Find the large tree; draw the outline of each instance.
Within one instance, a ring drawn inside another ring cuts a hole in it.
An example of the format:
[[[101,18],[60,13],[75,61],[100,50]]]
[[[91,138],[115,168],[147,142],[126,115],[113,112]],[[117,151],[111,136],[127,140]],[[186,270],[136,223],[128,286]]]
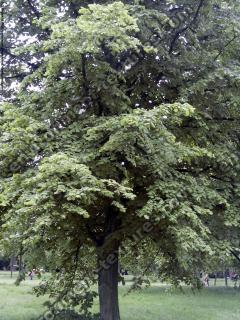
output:
[[[9,59],[9,70],[22,69],[22,57],[29,57],[36,66],[28,65],[13,103],[1,104],[0,150],[1,182],[0,206],[3,244],[10,248],[12,242],[17,243],[33,265],[47,260],[52,270],[57,269],[50,281],[40,288],[39,293],[48,291],[73,305],[80,302],[83,311],[88,308],[95,294],[81,291],[80,285],[83,279],[90,279],[89,286],[98,278],[101,320],[119,320],[118,293],[118,275],[119,255],[129,255],[134,261],[147,252],[149,259],[157,254],[161,258],[163,274],[176,282],[196,283],[195,272],[214,251],[229,247],[228,227],[239,227],[239,51],[239,7],[233,2],[198,1],[144,1],[106,2],[81,6],[79,1],[63,1],[57,11],[54,1],[39,1],[35,7],[30,0],[27,15],[35,14],[34,27],[28,36],[36,32],[37,42],[19,46],[20,65]],[[69,287],[76,293],[69,296]]]

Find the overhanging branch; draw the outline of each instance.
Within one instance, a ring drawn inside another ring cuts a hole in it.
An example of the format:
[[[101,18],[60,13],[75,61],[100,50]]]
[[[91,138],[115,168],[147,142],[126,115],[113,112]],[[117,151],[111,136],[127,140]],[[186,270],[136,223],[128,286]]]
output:
[[[223,53],[224,53],[226,49],[234,40],[238,38],[237,34],[236,36],[235,34],[234,37],[227,42],[222,50],[219,51],[219,52],[214,59],[215,62]]]
[[[198,7],[194,16],[190,23],[185,27],[178,31],[176,33],[170,45],[169,52],[169,54],[171,54],[177,41],[181,35],[182,34],[192,27],[192,26],[196,21],[199,15],[200,11],[204,4],[205,0],[200,0]]]
[[[37,9],[33,4],[31,0],[27,0],[30,10],[32,11],[37,18],[38,20],[40,17],[40,13]]]
[[[238,261],[239,262],[240,262],[240,258],[237,254],[237,253],[232,250],[230,250],[230,252]]]

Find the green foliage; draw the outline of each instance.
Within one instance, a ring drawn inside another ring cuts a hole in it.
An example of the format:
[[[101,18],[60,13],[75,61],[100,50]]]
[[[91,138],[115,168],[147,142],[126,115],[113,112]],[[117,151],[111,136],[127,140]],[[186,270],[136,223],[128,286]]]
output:
[[[24,43],[19,49],[19,56],[38,58],[39,63],[36,68],[29,67],[14,102],[1,104],[0,133],[0,162],[1,170],[0,217],[2,226],[1,241],[4,248],[22,247],[31,264],[47,263],[52,271],[58,269],[40,293],[51,292],[61,300],[68,300],[68,291],[77,288],[84,278],[95,284],[96,256],[100,249],[111,251],[117,243],[129,247],[128,259],[144,265],[144,253],[154,256],[156,244],[163,278],[171,279],[175,284],[184,283],[198,285],[196,274],[200,267],[221,248],[228,250],[232,244],[229,229],[239,233],[239,117],[239,57],[238,52],[239,28],[237,23],[239,8],[231,1],[227,6],[224,0],[217,5],[211,2],[195,4],[190,1],[175,1],[175,7],[167,1],[160,3],[142,1],[141,5],[126,1],[103,4],[93,4],[65,1],[62,8],[57,7],[56,1],[40,1],[37,10],[47,6],[30,26],[31,35],[37,34],[39,42],[35,45]],[[88,295],[89,284],[83,291],[74,293],[86,314],[94,298]],[[146,221],[153,225],[151,232],[145,232],[133,250],[130,238]],[[174,28],[171,21],[174,10],[185,15]],[[13,8],[20,4],[14,0]]]

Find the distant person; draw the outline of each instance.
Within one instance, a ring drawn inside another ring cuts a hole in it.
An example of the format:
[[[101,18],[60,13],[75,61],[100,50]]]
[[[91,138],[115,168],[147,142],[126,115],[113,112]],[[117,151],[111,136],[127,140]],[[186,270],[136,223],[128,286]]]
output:
[[[204,280],[205,286],[208,287],[209,287],[209,276],[210,275],[206,274]]]
[[[33,280],[33,274],[34,274],[32,270],[28,273],[28,275],[30,280]]]
[[[230,276],[231,280],[234,282],[234,287],[236,287],[238,282],[239,276],[237,273],[233,272],[232,272]]]

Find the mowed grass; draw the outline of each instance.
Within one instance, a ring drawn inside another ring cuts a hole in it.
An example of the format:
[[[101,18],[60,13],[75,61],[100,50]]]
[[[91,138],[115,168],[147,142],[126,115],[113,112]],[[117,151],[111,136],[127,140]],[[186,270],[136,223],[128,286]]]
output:
[[[28,320],[37,319],[43,313],[45,309],[43,306],[44,301],[46,301],[46,297],[42,297],[38,298],[32,294],[32,290],[35,285],[40,281],[36,280],[30,280],[24,281],[21,285],[17,287],[14,283],[18,274],[14,274],[12,280],[10,276],[10,272],[0,272],[0,320]]]
[[[190,289],[186,288],[183,292],[171,289],[167,286],[156,283],[150,288],[137,292],[126,295],[128,287],[120,287],[120,300],[122,320],[240,320],[240,290],[231,287],[227,288],[223,288],[223,281],[218,281],[218,286],[204,289],[193,293]],[[40,282],[36,279],[32,280],[27,280],[17,287],[14,284],[16,273],[11,280],[9,272],[0,272],[0,320],[37,320],[40,315],[44,312],[45,308],[43,304],[47,297],[36,298],[32,293],[32,288]]]
[[[215,288],[213,289],[205,289],[200,292],[193,294],[191,290],[186,290],[184,294],[177,290],[169,292],[160,287],[152,287],[141,293],[135,293],[125,298],[121,298],[122,314],[122,320],[240,320],[240,294],[232,289]]]

